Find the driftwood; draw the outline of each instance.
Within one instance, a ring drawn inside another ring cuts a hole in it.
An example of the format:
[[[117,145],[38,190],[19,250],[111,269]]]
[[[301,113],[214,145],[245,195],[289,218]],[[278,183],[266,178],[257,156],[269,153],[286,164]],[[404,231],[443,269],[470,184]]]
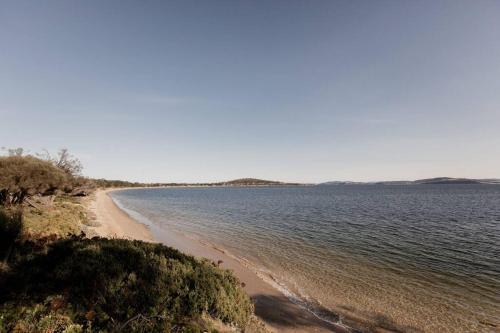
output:
[[[71,196],[88,196],[91,191],[91,189],[87,187],[79,187],[74,189],[73,189],[71,193],[70,192]]]
[[[52,208],[56,196],[54,195],[43,196],[37,195],[38,196],[29,197],[24,200],[27,205],[39,210],[41,210],[45,208]]]
[[[29,206],[30,206],[38,210],[42,210],[42,206],[29,199],[25,199],[25,203]]]

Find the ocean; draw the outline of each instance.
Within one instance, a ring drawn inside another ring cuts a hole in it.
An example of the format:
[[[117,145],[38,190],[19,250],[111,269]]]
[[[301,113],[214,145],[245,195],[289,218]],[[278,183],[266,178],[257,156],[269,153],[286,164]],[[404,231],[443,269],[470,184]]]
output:
[[[334,186],[163,188],[130,190],[113,192],[112,196],[119,205],[141,216],[147,223],[163,230],[173,230],[217,246],[250,265],[258,274],[272,277],[275,285],[294,301],[326,320],[344,322],[363,321],[370,327],[383,328],[397,332],[500,332],[500,185],[422,185],[400,186],[378,185],[341,185]]]

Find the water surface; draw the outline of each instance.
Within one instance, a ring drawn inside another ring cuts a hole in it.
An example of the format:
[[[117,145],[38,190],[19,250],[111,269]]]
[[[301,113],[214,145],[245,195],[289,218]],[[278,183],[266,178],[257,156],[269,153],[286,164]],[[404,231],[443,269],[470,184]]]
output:
[[[244,187],[139,189],[115,192],[111,195],[123,206],[139,213],[160,228],[176,230],[223,247],[236,256],[249,261],[261,273],[271,276],[295,300],[329,320],[339,320],[330,311],[340,315],[340,321],[364,320],[371,326],[402,332],[499,332],[500,304],[500,185],[445,185],[373,186]]]

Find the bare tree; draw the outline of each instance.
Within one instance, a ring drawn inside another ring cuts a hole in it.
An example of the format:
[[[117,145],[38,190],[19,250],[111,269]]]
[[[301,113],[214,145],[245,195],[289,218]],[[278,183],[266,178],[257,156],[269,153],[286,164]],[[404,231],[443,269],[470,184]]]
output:
[[[82,164],[79,159],[69,153],[67,149],[64,148],[59,151],[57,161],[55,165],[67,173],[73,176],[80,175],[83,168]]]
[[[54,165],[62,170],[66,173],[72,176],[77,176],[81,175],[81,172],[83,168],[82,164],[78,158],[68,152],[68,149],[64,148],[58,152],[57,156],[53,156],[45,149],[40,153],[36,155],[40,158],[52,162]]]

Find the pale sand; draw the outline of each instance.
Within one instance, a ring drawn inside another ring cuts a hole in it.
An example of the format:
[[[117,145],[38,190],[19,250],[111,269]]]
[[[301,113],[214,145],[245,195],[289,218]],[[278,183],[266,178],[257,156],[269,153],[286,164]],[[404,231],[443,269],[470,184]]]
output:
[[[89,205],[90,210],[94,213],[99,226],[92,229],[98,236],[112,238],[118,238],[133,239],[147,241],[155,241],[150,231],[146,226],[135,221],[129,217],[130,216],[120,209],[108,195],[111,190],[97,190],[95,193],[95,197]]]
[[[275,332],[349,332],[349,330],[340,325],[326,323],[292,302],[279,291],[263,280],[253,271],[237,260],[220,250],[172,231],[161,230],[152,226],[153,230],[134,220],[126,213],[117,206],[108,194],[111,190],[98,190],[95,195],[95,200],[90,204],[90,208],[94,213],[99,224],[94,230],[98,235],[104,237],[134,239],[149,241],[159,241],[168,246],[174,247],[184,253],[209,259],[215,262],[222,261],[221,267],[232,270],[237,277],[245,284],[245,290],[254,302],[256,315],[264,322],[268,330]]]

